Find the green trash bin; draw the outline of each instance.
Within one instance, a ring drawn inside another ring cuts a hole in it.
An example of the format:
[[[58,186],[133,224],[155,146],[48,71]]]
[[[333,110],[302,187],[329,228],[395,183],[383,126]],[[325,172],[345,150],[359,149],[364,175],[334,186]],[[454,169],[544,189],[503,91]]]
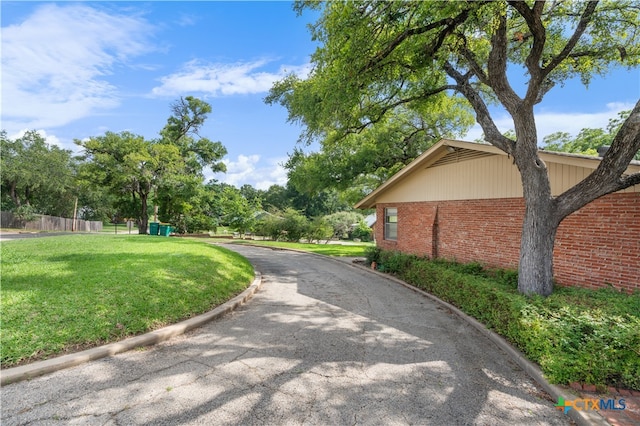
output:
[[[149,225],[149,235],[158,235],[159,231],[159,223],[157,222],[151,222]]]
[[[159,227],[159,235],[162,236],[166,236],[166,237],[170,236],[171,228],[171,226],[167,224],[160,224]]]

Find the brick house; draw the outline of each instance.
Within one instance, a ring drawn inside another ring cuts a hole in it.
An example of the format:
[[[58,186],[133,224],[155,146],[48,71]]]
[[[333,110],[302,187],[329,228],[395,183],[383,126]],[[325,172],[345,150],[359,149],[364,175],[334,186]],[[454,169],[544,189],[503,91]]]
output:
[[[375,208],[377,216],[374,232],[378,246],[384,249],[465,262],[477,261],[488,266],[516,269],[518,264],[524,204],[520,174],[512,160],[502,151],[492,145],[450,140],[441,140],[358,203],[355,207],[364,209]],[[566,218],[559,227],[554,252],[554,271],[557,282],[563,285],[577,285],[590,288],[612,286],[627,291],[640,290],[640,184],[628,189],[599,198]],[[600,158],[573,154],[541,151],[540,156],[547,166],[553,195],[558,195],[583,179],[598,166]],[[629,174],[640,172],[640,162],[634,160],[628,169]]]

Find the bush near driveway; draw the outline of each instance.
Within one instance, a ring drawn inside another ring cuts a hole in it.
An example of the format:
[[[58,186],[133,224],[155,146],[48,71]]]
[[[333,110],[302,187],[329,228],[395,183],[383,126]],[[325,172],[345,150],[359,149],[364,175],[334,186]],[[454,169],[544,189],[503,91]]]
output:
[[[375,261],[385,271],[456,306],[508,340],[531,360],[539,364],[546,377],[553,383],[562,384],[577,382],[592,384],[603,390],[608,386],[640,390],[640,291],[630,295],[610,289],[593,290],[557,286],[553,294],[546,298],[525,296],[517,293],[517,275],[516,271],[488,270],[475,263],[465,265],[439,260],[430,260],[393,251],[384,251],[374,247],[366,253],[369,264]]]

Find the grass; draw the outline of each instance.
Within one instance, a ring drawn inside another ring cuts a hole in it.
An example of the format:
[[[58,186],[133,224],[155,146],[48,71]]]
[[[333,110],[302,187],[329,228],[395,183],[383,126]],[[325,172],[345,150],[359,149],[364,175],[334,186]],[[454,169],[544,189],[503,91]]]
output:
[[[234,243],[243,244],[249,244],[272,247],[300,250],[329,256],[346,257],[364,257],[368,248],[372,247],[374,243],[360,243],[356,244],[352,243],[348,244],[317,244],[295,243],[276,241],[234,240]]]
[[[0,246],[2,280],[0,314],[2,319],[1,348],[1,367],[6,368],[147,332],[207,311],[237,295],[249,285],[253,276],[253,269],[246,259],[226,249],[193,240],[144,236],[87,234],[11,241]]]

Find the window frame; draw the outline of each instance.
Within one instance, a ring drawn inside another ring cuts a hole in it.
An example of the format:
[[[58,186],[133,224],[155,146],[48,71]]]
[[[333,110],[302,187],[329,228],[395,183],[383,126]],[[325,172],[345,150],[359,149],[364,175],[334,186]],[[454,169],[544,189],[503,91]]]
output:
[[[398,211],[397,207],[384,207],[383,236],[384,240],[393,241],[397,241],[398,217]],[[395,218],[395,220],[391,219]]]

